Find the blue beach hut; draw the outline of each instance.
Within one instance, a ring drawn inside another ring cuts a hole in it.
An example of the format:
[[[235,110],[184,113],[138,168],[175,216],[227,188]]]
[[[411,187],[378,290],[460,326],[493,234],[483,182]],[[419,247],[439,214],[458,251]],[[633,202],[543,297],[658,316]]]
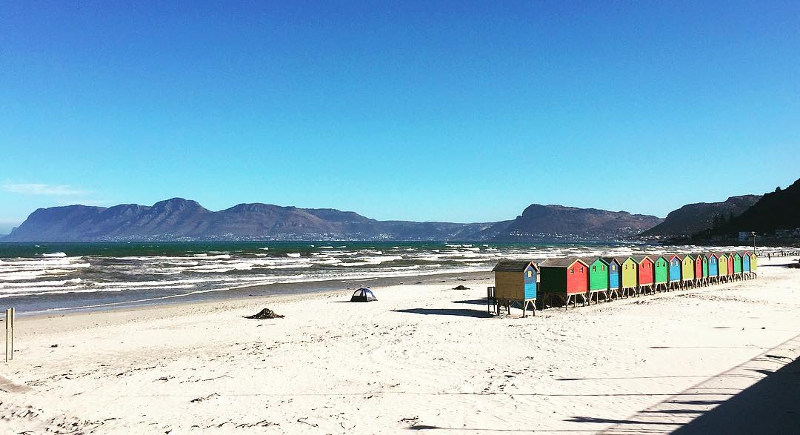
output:
[[[745,279],[751,278],[750,277],[751,270],[750,263],[750,255],[747,251],[742,254],[742,274]]]
[[[608,286],[609,292],[609,297],[619,297],[619,292],[621,288],[622,278],[621,279],[622,270],[620,261],[616,258],[612,257],[603,257],[603,260],[608,264],[609,276],[609,282]]]
[[[669,263],[669,288],[675,288],[680,287],[681,283],[681,276],[682,258],[677,255],[673,254],[667,256]]]
[[[708,258],[708,273],[709,279],[715,282],[719,280],[719,259],[716,253],[711,253],[707,256]]]

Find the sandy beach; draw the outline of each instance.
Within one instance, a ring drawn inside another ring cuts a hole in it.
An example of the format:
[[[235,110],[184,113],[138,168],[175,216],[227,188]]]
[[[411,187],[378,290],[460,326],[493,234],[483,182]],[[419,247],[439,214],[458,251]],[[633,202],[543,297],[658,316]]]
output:
[[[444,282],[373,287],[379,302],[350,304],[348,290],[312,295],[264,297],[97,312],[17,318],[15,359],[0,366],[0,430],[4,433],[199,433],[394,433],[412,430],[455,433],[528,432],[671,432],[755,384],[800,356],[800,270],[778,267],[797,258],[760,259],[759,279],[627,299],[569,310],[550,309],[522,319],[518,309],[509,316],[486,316],[485,287],[494,283],[490,274],[465,281],[449,278]],[[286,317],[281,319],[254,320],[243,318],[266,307]],[[460,283],[469,290],[453,290]]]

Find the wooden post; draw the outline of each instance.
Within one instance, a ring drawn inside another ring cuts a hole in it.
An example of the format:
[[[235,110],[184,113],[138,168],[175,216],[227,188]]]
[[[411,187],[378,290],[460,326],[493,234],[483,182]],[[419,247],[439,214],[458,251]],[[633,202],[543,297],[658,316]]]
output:
[[[6,325],[6,332],[5,361],[13,360],[13,344],[14,334],[13,330],[14,328],[14,320],[15,308],[8,308],[6,311],[5,321]]]
[[[10,359],[13,360],[14,354],[14,338],[15,308],[12,307],[10,310],[11,310],[11,354]]]

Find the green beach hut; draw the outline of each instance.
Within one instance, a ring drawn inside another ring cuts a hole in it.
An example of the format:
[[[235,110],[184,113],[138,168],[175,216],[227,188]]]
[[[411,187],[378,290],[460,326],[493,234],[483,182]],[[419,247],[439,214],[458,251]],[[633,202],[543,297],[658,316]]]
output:
[[[603,258],[597,257],[583,258],[584,263],[589,265],[588,301],[590,305],[593,299],[598,304],[600,294],[604,294],[604,300],[608,300],[609,296],[609,264]]]
[[[742,257],[740,253],[735,252],[730,255],[733,261],[733,266],[734,278],[742,280]]]
[[[669,254],[663,254],[656,257],[654,263],[654,288],[656,291],[663,290],[665,291],[668,290],[669,266]]]

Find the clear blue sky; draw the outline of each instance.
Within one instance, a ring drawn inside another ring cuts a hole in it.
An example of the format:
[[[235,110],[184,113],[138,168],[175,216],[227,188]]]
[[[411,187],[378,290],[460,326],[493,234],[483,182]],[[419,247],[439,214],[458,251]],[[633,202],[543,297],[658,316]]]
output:
[[[514,218],[530,203],[561,204],[660,215],[689,202],[722,200],[731,195],[770,191],[800,178],[800,2],[753,1],[640,1],[498,1],[342,1],[190,2],[61,1],[5,1],[0,8],[0,234],[40,207],[79,203],[99,205],[146,204],[177,196],[194,199],[213,211],[248,202],[344,209],[379,219],[486,221]]]

